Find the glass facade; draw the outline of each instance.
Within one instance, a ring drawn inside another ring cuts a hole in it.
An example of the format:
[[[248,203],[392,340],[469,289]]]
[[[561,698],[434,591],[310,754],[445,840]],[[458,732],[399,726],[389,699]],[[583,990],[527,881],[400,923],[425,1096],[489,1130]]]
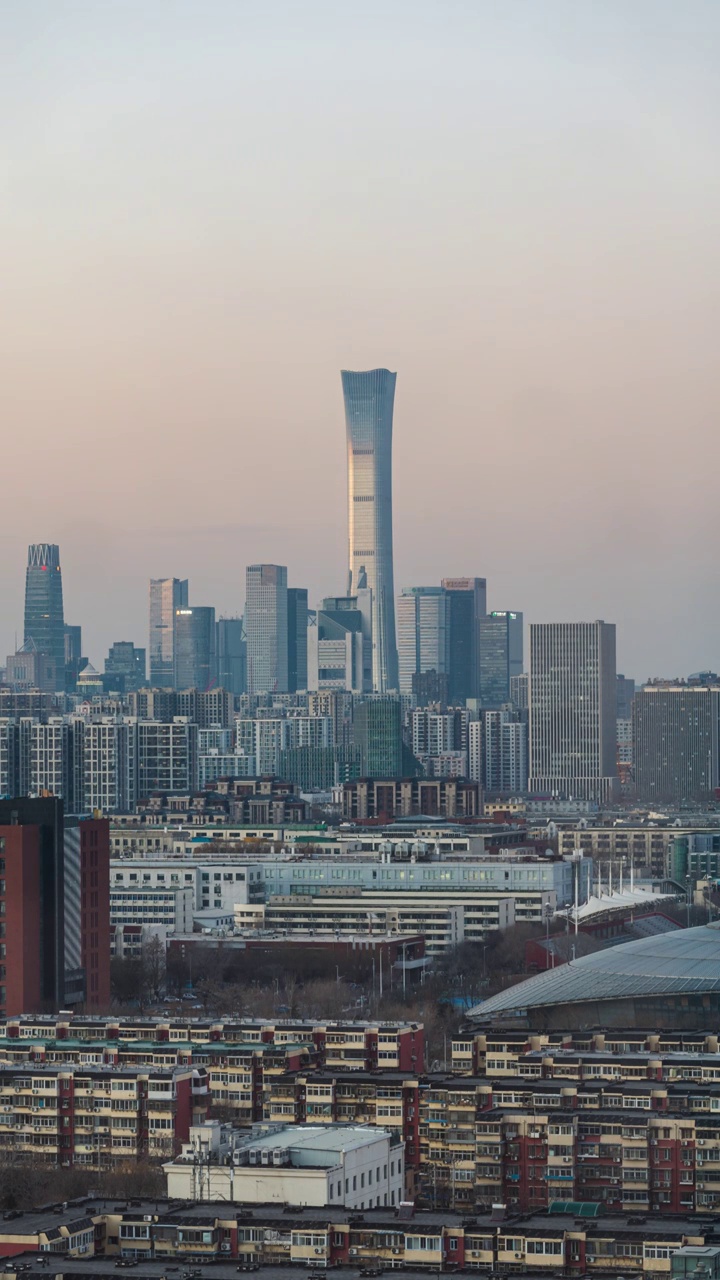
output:
[[[449,606],[448,594],[440,587],[417,587],[404,590],[398,600],[398,652],[399,688],[401,693],[410,695],[413,691],[413,676],[434,671],[440,676],[446,675],[448,670],[449,644],[448,610]]]
[[[246,573],[246,598],[245,621],[247,652],[247,687],[249,693],[288,692],[288,604],[287,569],[283,566],[262,564],[248,566]]]
[[[215,609],[208,607],[179,608],[175,615],[174,687],[179,690],[190,689],[209,690],[216,681],[217,675],[215,640],[216,636]]]
[[[243,618],[220,618],[217,622],[217,642],[218,682],[219,686],[236,695],[246,692],[246,643],[244,633]]]
[[[308,686],[308,595],[307,589],[297,588],[288,588],[287,595],[288,629],[288,692],[305,691]]]
[[[510,700],[511,692],[510,683],[512,678],[521,675],[523,671],[523,613],[503,611],[492,613],[479,621],[479,655],[480,681],[479,696],[483,708],[498,708]]]
[[[55,668],[55,682],[57,690],[65,690],[65,632],[63,604],[62,578],[58,545],[52,544],[34,544],[29,546],[26,577],[24,628],[24,640],[26,645],[31,644],[37,652],[51,658]]]
[[[396,697],[369,697],[358,704],[355,709],[353,740],[360,756],[360,773],[362,777],[388,779],[403,776],[403,760],[400,699]]]
[[[149,603],[149,642],[150,682],[153,688],[172,688],[174,675],[174,628],[176,611],[188,606],[188,581],[171,578],[150,580]]]
[[[372,626],[373,690],[381,693],[398,689],[398,662],[396,646],[392,522],[392,428],[396,374],[382,368],[365,372],[341,371],[345,408],[348,460],[348,514],[349,552],[348,596],[368,587],[372,592]]]

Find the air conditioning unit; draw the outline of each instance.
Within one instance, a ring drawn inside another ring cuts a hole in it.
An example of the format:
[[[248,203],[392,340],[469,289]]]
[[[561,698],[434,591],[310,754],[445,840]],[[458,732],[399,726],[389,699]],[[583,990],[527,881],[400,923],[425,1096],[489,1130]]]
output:
[[[516,1260],[520,1260],[523,1258],[523,1254],[519,1252],[516,1252],[514,1256]]]
[[[591,1255],[586,1255],[586,1262],[589,1263],[593,1263],[596,1261],[595,1256]]]
[[[272,1152],[267,1148],[263,1148],[260,1152],[261,1159],[260,1162],[263,1166],[268,1166],[271,1162],[271,1158]]]
[[[398,1255],[401,1253],[401,1249],[398,1247],[393,1247],[392,1249],[392,1253],[396,1255]]]
[[[657,1147],[658,1145],[658,1141],[656,1140],[651,1139],[649,1145],[652,1146]]]
[[[231,1242],[226,1240],[220,1243],[220,1248],[222,1252],[229,1252],[231,1248]]]
[[[561,1159],[563,1159],[563,1163],[567,1164],[571,1164],[572,1162],[572,1157],[570,1156],[565,1156]]]
[[[698,1140],[697,1142],[697,1146],[701,1147],[705,1145],[705,1140]]]
[[[349,1252],[349,1256],[357,1256],[358,1250],[357,1248],[350,1248],[348,1252]]]
[[[325,1251],[323,1247],[315,1247],[314,1251],[316,1255],[322,1255],[326,1252]]]
[[[148,1223],[152,1223],[153,1219],[152,1215],[144,1215],[143,1220],[144,1222]]]

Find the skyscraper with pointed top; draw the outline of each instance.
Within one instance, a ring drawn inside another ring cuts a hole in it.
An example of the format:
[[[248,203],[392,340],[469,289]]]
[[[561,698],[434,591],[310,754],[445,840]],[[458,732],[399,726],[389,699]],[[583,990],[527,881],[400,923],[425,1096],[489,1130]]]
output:
[[[65,633],[63,603],[62,578],[58,544],[31,544],[28,549],[28,559],[26,577],[24,624],[24,643],[52,660],[55,668],[55,682],[58,690],[65,690]]]
[[[384,368],[363,372],[341,371],[345,410],[348,459],[348,596],[354,595],[361,586],[372,590],[372,666],[374,691],[382,693],[398,689],[398,663],[395,620],[392,521],[392,429],[396,374]]]

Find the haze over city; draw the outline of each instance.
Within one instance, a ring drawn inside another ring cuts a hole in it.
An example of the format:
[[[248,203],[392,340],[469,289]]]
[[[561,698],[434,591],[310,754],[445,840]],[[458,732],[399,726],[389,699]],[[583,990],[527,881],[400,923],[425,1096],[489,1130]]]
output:
[[[716,351],[720,290],[717,261],[720,10],[711,3],[427,2],[351,7],[326,3],[94,4],[28,0],[1,13],[5,264],[3,271],[4,514],[0,566],[5,653],[21,631],[26,545],[44,539],[61,545],[66,619],[83,623],[86,652],[98,663],[114,638],[147,642],[147,578],[188,576],[195,603],[241,612],[246,563],[278,562],[317,599],[346,589],[346,445],[339,368],[398,370],[394,439],[395,589],[452,575],[484,575],[490,608],[521,608],[529,621],[603,618],[618,624],[618,666],[639,678],[718,667]]]

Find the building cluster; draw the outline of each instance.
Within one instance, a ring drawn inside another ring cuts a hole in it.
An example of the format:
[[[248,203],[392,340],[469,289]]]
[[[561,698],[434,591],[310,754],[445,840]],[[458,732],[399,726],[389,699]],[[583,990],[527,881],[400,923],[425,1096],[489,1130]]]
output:
[[[577,1216],[580,1206],[560,1201],[551,1214],[479,1213],[471,1218],[447,1211],[413,1212],[411,1205],[351,1209],[337,1206],[295,1208],[266,1205],[243,1209],[222,1199],[180,1205],[166,1200],[136,1201],[131,1206],[96,1199],[54,1206],[0,1224],[0,1253],[6,1257],[2,1279],[12,1280],[41,1255],[49,1275],[69,1278],[82,1274],[77,1261],[90,1261],[98,1275],[124,1262],[140,1267],[138,1277],[162,1277],[175,1267],[212,1264],[212,1274],[221,1278],[261,1267],[271,1279],[340,1267],[351,1280],[399,1268],[412,1277],[457,1270],[522,1277],[545,1275],[586,1276],[633,1275],[681,1280],[693,1274],[716,1280],[720,1274],[720,1250],[713,1223],[682,1216],[657,1223],[639,1216]],[[193,1269],[184,1275],[204,1274]]]

